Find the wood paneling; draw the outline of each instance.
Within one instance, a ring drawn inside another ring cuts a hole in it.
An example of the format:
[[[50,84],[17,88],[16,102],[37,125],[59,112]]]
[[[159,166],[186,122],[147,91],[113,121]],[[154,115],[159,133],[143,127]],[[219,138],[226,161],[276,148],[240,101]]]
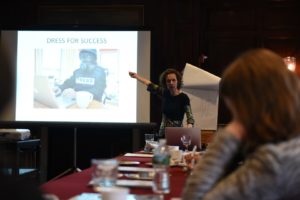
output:
[[[48,24],[53,25],[93,25],[115,27],[123,26],[127,27],[132,26],[139,27],[144,25],[144,7],[141,5],[65,5],[61,6],[57,5],[56,6],[50,5],[46,5],[42,6],[39,6],[39,11],[38,20],[39,24],[46,25]]]
[[[205,145],[207,145],[213,141],[216,134],[216,131],[214,130],[202,130],[201,133],[201,143]]]
[[[229,63],[235,58],[242,52],[256,45],[256,41],[255,38],[250,35],[245,35],[241,33],[236,35],[232,34],[228,35],[222,34],[224,35],[215,35],[211,34],[207,39],[208,45],[207,43],[208,48],[206,52],[207,52],[208,57],[207,62],[207,66],[204,67],[204,69],[220,77],[222,73]]]
[[[248,49],[263,47],[268,48],[276,52],[283,57],[289,56],[293,56],[300,61],[299,53],[300,13],[298,12],[300,7],[300,2],[293,0],[254,0],[250,1],[208,0],[203,0],[201,6],[205,6],[204,12],[207,17],[204,21],[199,22],[206,25],[203,29],[203,37],[200,37],[200,43],[204,43],[202,52],[205,52],[208,58],[204,66],[205,70],[220,76],[229,63],[242,52]],[[230,119],[230,115],[222,100],[219,107],[219,115],[218,123],[227,123]],[[296,67],[297,73],[299,74],[299,67]]]

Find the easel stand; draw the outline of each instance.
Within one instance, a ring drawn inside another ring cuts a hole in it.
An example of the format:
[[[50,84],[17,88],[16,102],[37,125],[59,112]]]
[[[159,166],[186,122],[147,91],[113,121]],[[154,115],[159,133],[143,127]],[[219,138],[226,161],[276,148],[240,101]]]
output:
[[[60,174],[52,179],[50,180],[55,180],[60,178],[68,174],[76,172],[80,172],[82,171],[81,169],[77,167],[77,129],[78,128],[74,127],[73,138],[73,166]]]

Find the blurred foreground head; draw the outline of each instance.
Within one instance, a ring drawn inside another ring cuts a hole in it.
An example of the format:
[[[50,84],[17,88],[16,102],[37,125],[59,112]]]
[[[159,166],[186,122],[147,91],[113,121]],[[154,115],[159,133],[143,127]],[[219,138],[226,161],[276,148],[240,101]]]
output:
[[[0,49],[0,114],[3,110],[3,109],[9,101],[12,95],[13,87],[12,70],[12,66],[10,66],[9,60],[7,56],[5,51],[1,48]]]
[[[229,65],[223,74],[220,86],[220,93],[223,98],[230,101],[236,113],[232,113],[244,126],[248,134],[248,142],[258,145],[270,142],[279,142],[295,136],[300,133],[300,93],[299,76],[288,70],[282,58],[272,51],[265,49],[254,49],[244,53]]]
[[[1,169],[2,165],[0,159],[0,199],[20,200],[24,199],[37,200],[43,200],[41,193],[36,185],[30,181],[27,181],[27,179],[20,179],[14,176],[9,176],[3,175]],[[14,84],[12,76],[13,76],[12,71],[12,67],[9,62],[6,52],[0,48],[0,113],[2,112],[8,102],[9,102],[13,92]],[[7,154],[4,156],[8,157],[11,156]]]

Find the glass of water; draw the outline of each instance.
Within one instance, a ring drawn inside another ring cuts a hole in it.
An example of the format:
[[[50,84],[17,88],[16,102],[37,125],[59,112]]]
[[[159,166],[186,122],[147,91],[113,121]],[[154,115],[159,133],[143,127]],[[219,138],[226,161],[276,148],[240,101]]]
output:
[[[187,135],[183,135],[181,138],[181,140],[186,149],[185,151],[187,152],[188,150],[188,148],[191,143],[191,137]]]
[[[116,183],[118,176],[118,168],[119,164],[118,160],[114,159],[92,159],[92,181],[94,185],[102,187],[111,187],[116,185]]]
[[[147,152],[151,152],[152,148],[151,147],[151,142],[155,141],[154,140],[154,134],[145,134],[145,142],[144,151]]]

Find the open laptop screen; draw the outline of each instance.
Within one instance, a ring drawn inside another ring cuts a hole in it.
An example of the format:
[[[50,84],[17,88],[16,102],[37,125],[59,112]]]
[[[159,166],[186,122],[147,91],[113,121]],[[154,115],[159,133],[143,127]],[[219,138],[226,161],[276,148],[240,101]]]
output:
[[[167,144],[168,145],[175,146],[179,146],[180,149],[185,150],[185,146],[183,144],[181,140],[181,137],[184,135],[189,135],[191,138],[191,143],[187,149],[191,151],[196,144],[197,148],[197,151],[201,150],[201,132],[200,128],[192,127],[194,128],[178,127],[166,127],[165,130],[165,136]]]

